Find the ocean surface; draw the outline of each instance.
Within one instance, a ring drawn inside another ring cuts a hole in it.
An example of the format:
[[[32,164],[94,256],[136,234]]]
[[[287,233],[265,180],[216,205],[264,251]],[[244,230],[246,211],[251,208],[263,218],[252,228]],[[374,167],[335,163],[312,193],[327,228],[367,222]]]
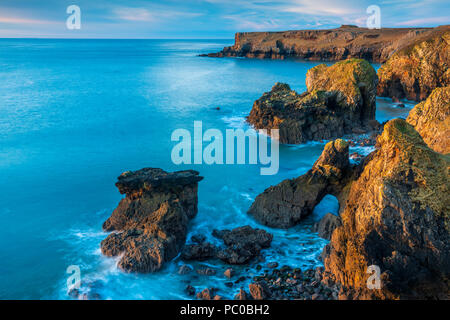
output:
[[[326,242],[310,231],[312,223],[328,212],[337,213],[337,200],[328,195],[305,222],[289,230],[276,230],[260,226],[245,213],[254,198],[266,188],[288,178],[296,177],[306,172],[321,153],[324,143],[315,142],[297,146],[280,146],[280,169],[277,175],[261,176],[259,165],[173,165],[170,153],[175,143],[171,141],[172,131],[181,128],[193,131],[193,121],[202,121],[204,129],[248,128],[245,121],[254,101],[278,81],[289,83],[294,90],[304,92],[306,71],[319,62],[257,60],[233,58],[221,59],[198,57],[201,53],[214,52],[232,44],[232,40],[55,40],[0,39],[0,226],[0,299],[69,299],[67,292],[67,266],[78,265],[81,271],[82,291],[104,299],[187,299],[184,289],[188,283],[199,289],[213,286],[223,290],[219,294],[231,298],[246,282],[225,290],[224,266],[216,261],[208,266],[219,270],[213,277],[176,274],[181,261],[176,258],[160,272],[148,275],[126,274],[116,268],[117,259],[102,257],[99,247],[100,241],[108,235],[100,228],[122,197],[114,185],[121,172],[148,167],[160,167],[168,171],[192,168],[199,171],[204,178],[199,185],[199,213],[190,223],[190,234],[202,233],[213,241],[211,230],[246,225],[263,228],[274,234],[272,248],[265,250],[266,262],[276,261],[280,264],[305,269],[321,265],[318,257]],[[406,117],[412,105],[399,109],[387,99],[377,99],[377,119],[383,121],[397,117]],[[254,275],[256,271],[242,266],[241,274]],[[369,153],[371,148],[359,148],[360,152]]]

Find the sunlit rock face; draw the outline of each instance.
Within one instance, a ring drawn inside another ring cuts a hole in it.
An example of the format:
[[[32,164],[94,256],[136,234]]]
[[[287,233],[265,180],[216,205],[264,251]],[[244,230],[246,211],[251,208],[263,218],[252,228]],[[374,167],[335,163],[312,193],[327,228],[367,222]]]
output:
[[[379,96],[391,97],[400,99],[405,98],[410,100],[421,101],[427,98],[435,88],[442,87],[450,85],[450,73],[449,69],[450,61],[450,26],[443,26],[418,38],[416,41],[392,55],[381,67],[378,71],[379,80],[378,91]]]
[[[280,83],[275,84],[271,91],[263,94],[261,98],[255,101],[247,120],[255,129],[267,129],[269,133],[274,129],[279,129],[279,142],[290,144],[297,144],[313,140],[331,139],[355,132],[366,132],[371,130],[371,121],[375,120],[377,76],[375,70],[367,61],[360,59],[350,59],[336,63],[329,67],[324,64],[319,65],[309,70],[306,77],[307,92],[300,94],[290,89],[289,85]]]

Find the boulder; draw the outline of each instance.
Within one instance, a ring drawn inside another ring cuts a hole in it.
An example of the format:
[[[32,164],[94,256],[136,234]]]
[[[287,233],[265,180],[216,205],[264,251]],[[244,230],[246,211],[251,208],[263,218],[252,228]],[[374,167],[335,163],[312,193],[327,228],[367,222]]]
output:
[[[324,64],[319,65],[308,71],[306,78],[307,92],[299,94],[290,89],[289,85],[280,83],[275,84],[271,91],[264,93],[262,97],[255,102],[247,120],[255,129],[266,129],[270,135],[272,129],[279,129],[279,143],[297,144],[312,140],[319,141],[325,139],[337,138],[355,132],[365,132],[370,129],[369,121],[374,120],[376,107],[375,100],[377,81],[377,76],[375,70],[367,61],[360,59],[350,59],[336,63],[332,66],[328,67]]]
[[[323,198],[326,194],[332,194],[340,198],[342,189],[346,180],[348,180],[351,174],[351,168],[349,160],[349,146],[347,142],[340,139],[326,143],[324,150],[319,158],[315,163],[312,169],[305,174],[295,179],[291,179],[285,180],[279,184],[268,188],[262,194],[258,195],[248,211],[257,221],[269,227],[282,228],[288,228],[298,224],[301,220],[312,212],[314,208]]]
[[[436,88],[450,85],[450,49],[449,45],[450,41],[450,26],[443,26],[417,39],[411,44],[393,54],[388,60],[378,71],[379,82],[378,87],[378,95],[387,97],[404,98],[411,100],[420,101],[426,99],[431,93]]]
[[[152,272],[161,269],[164,263],[176,257],[185,243],[189,218],[193,218],[197,212],[197,190],[198,182],[202,179],[197,172],[192,170],[169,173],[157,168],[147,168],[134,172],[125,172],[118,179],[116,185],[121,193],[127,195],[121,201],[110,217],[103,225],[104,231],[114,231],[101,244],[101,250],[104,255],[111,256],[121,256],[118,265],[122,270],[130,272]]]
[[[324,264],[326,269],[342,287],[339,298],[368,299],[449,299],[450,259],[450,221],[449,200],[450,186],[449,173],[450,157],[432,151],[412,126],[403,120],[396,119],[387,123],[382,134],[378,139],[376,150],[367,157],[360,175],[350,184],[345,207],[341,213],[342,225],[335,230],[329,244],[324,251]],[[370,288],[367,284],[373,272],[367,269],[371,266],[379,266],[381,284],[380,288]]]
[[[249,289],[251,297],[255,300],[266,300],[270,298],[271,296],[271,292],[268,286],[265,281],[260,281],[258,282],[249,284]]]
[[[262,249],[270,247],[273,237],[270,233],[260,229],[254,229],[249,226],[242,226],[244,227],[239,227],[232,230],[223,230],[220,232],[221,238],[226,246],[226,248],[221,250],[217,253],[217,257],[228,264],[244,264],[248,262],[259,255]]]
[[[435,89],[426,100],[416,105],[411,111],[406,121],[415,127],[415,128],[430,148],[437,152],[446,154],[450,153],[450,86]]]
[[[331,236],[334,230],[341,225],[341,221],[339,217],[331,213],[327,213],[319,222],[314,225],[314,232],[317,232],[320,237],[329,240],[331,239]]]
[[[188,261],[191,260],[203,261],[206,260],[213,258],[216,256],[217,248],[212,244],[208,242],[205,242],[201,243],[197,243],[185,245],[181,253],[181,258]]]

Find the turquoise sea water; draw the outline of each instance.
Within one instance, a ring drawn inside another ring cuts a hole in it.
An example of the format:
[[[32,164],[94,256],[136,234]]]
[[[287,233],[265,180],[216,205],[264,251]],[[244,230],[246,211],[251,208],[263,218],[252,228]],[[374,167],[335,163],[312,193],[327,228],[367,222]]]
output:
[[[199,288],[213,285],[222,289],[221,294],[226,297],[238,291],[239,286],[225,290],[222,273],[225,267],[216,261],[210,265],[218,270],[217,277],[176,275],[180,261],[176,259],[159,272],[151,275],[124,274],[115,267],[116,260],[101,256],[98,243],[107,236],[100,228],[122,197],[114,185],[120,172],[147,167],[160,167],[168,171],[189,168],[197,169],[205,179],[199,184],[199,213],[190,225],[191,234],[199,232],[209,236],[213,228],[231,228],[246,224],[261,227],[245,214],[255,196],[271,185],[306,172],[320,154],[324,143],[280,147],[280,170],[276,176],[260,176],[259,165],[201,165],[179,166],[172,164],[170,154],[174,143],[170,140],[172,131],[181,127],[193,131],[193,121],[201,120],[205,129],[247,128],[244,119],[257,99],[277,81],[286,82],[299,92],[305,91],[305,73],[318,62],[200,58],[197,54],[217,51],[233,42],[220,40],[12,40],[0,39],[0,226],[0,299],[67,299],[66,268],[70,265],[80,265],[83,285],[81,290],[98,293],[102,299],[187,299],[184,288],[188,282]],[[265,228],[274,234],[272,248],[266,251],[267,260],[302,268],[309,268],[321,264],[317,257],[326,242],[310,231],[311,221],[326,213],[338,210],[333,198],[327,197],[304,224],[288,230],[276,230]],[[389,100],[378,99],[377,117],[381,122],[394,117],[406,117],[411,105],[404,109],[393,106]],[[254,270],[243,271],[253,275]]]

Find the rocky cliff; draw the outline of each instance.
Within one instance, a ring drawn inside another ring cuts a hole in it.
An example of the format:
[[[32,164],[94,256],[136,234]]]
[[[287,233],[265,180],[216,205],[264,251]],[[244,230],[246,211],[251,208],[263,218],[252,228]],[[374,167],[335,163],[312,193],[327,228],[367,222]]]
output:
[[[424,101],[415,106],[411,111],[407,119],[407,122],[414,126],[429,147],[438,152],[446,154],[450,153],[450,86],[435,89],[429,97]]]
[[[413,126],[399,118],[386,123],[382,134],[378,137],[376,150],[362,160],[360,164],[351,166],[348,160],[348,144],[341,140],[329,142],[311,170],[297,179],[287,180],[265,191],[256,198],[249,211],[259,222],[274,227],[286,228],[294,225],[313,210],[316,204],[327,194],[336,195],[340,205],[340,218],[336,229],[331,232],[331,241],[323,253],[325,267],[324,280],[325,285],[335,284],[340,290],[339,298],[364,299],[399,299],[450,298],[450,200],[448,195],[450,191],[449,156],[438,153],[428,147]],[[371,265],[380,269],[381,288],[370,289],[367,284],[372,274],[367,270]]]
[[[397,50],[411,43],[419,36],[428,34],[434,30],[430,28],[403,28],[395,29],[391,28],[373,29],[359,28],[355,26],[345,25],[339,28],[326,30],[305,30],[278,32],[252,32],[236,33],[234,46],[224,48],[221,52],[206,55],[212,57],[238,57],[278,59],[291,58],[325,61],[335,61],[350,58],[361,58],[375,62],[384,62]]]
[[[101,244],[101,250],[104,255],[111,256],[121,256],[118,266],[125,271],[136,272],[151,272],[159,270],[165,262],[174,258],[184,245],[186,239],[188,223],[197,213],[197,192],[198,182],[203,179],[196,171],[181,171],[169,173],[157,168],[148,168],[133,172],[126,172],[119,177],[116,185],[121,193],[127,195],[121,201],[110,217],[103,225],[104,231],[114,231]]]
[[[450,26],[445,26],[435,29],[431,32],[422,35],[409,45],[393,54],[387,61],[378,71],[379,80],[378,91],[378,95],[395,98],[406,98],[411,100],[420,101],[426,99],[435,88],[450,85]]]
[[[340,137],[347,133],[370,131],[370,121],[374,120],[376,105],[375,100],[377,81],[377,76],[374,69],[367,61],[360,59],[349,59],[336,63],[328,68],[325,64],[319,65],[308,71],[306,78],[308,91],[302,94],[295,93],[287,84],[276,84],[269,93],[264,93],[262,97],[255,102],[247,120],[251,124],[257,129],[267,129],[269,133],[273,129],[279,129],[279,139],[281,143],[296,144],[312,140],[330,139]]]
[[[448,196],[450,189],[449,171],[450,158],[435,152],[428,147],[412,126],[400,119],[389,121],[378,141],[378,149],[370,155],[361,174],[351,185],[344,210],[341,215],[342,225],[335,230],[330,243],[324,253],[324,263],[327,271],[333,274],[338,283],[342,284],[347,297],[358,299],[374,299],[449,298],[450,254],[450,202]],[[366,272],[370,265],[378,266],[381,271],[381,288],[370,290],[367,285],[370,274]]]

